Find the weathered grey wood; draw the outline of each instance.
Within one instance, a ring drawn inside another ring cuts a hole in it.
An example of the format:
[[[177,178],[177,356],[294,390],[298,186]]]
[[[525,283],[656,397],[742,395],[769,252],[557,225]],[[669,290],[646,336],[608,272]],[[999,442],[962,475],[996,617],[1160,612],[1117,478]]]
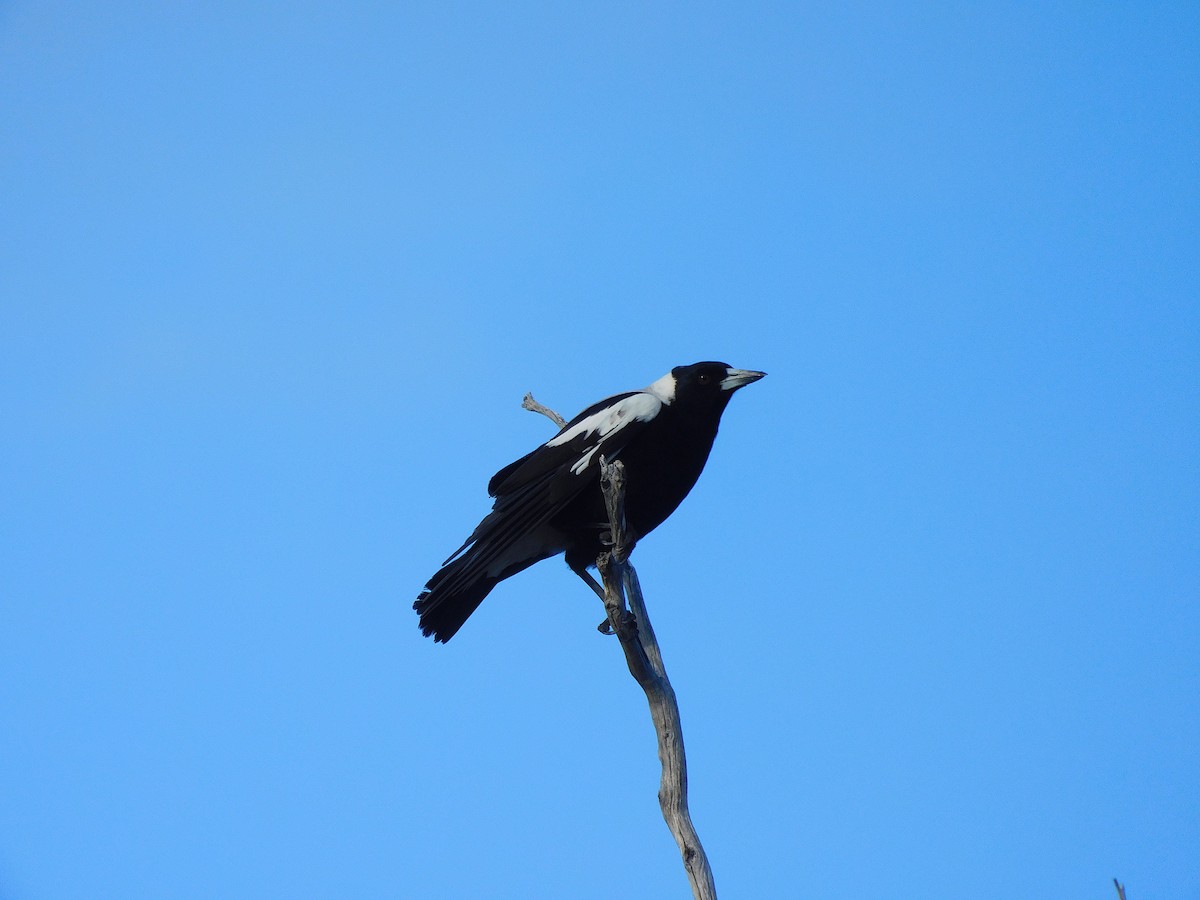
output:
[[[622,646],[630,672],[646,694],[658,742],[658,753],[662,769],[659,793],[660,808],[667,824],[679,847],[694,897],[698,900],[715,900],[716,892],[711,867],[691,819],[687,798],[687,773],[681,721],[675,694],[666,673],[635,570],[628,560],[629,551],[624,516],[624,471],[621,461],[611,463],[601,458],[601,479],[610,521],[611,550],[601,555],[597,563],[605,589],[604,603],[612,626]],[[630,611],[624,606],[627,595]]]
[[[522,401],[522,407],[527,410],[539,413],[548,417],[555,422],[556,426],[561,429],[566,424],[566,420],[555,411],[543,405],[535,400],[531,392],[527,392]]]

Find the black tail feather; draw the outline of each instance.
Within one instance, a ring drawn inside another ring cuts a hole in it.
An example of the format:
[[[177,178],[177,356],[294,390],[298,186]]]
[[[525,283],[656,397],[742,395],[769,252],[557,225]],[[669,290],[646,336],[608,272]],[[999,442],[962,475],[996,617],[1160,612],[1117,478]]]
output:
[[[462,579],[453,577],[464,560],[459,559],[445,566],[432,577],[413,605],[420,617],[419,622],[423,635],[434,637],[435,642],[446,642],[457,632],[495,586],[500,579],[483,576],[478,576],[463,583]]]

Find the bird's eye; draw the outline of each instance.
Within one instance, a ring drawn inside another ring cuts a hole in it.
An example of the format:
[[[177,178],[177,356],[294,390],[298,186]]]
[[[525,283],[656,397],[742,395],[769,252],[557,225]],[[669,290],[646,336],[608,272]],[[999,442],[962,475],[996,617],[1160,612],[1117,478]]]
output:
[[[706,384],[709,382],[710,378],[708,374],[700,374],[697,379],[700,384]]]

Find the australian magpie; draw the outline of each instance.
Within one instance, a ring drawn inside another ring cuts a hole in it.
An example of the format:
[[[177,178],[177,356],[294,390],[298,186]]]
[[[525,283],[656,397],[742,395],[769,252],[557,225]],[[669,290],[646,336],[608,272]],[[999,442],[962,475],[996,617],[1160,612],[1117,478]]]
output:
[[[443,643],[454,635],[497,583],[544,559],[563,552],[569,568],[593,584],[586,570],[604,549],[602,537],[609,529],[599,477],[599,457],[623,460],[626,477],[625,511],[630,545],[653,530],[675,510],[695,484],[708,458],[722,414],[734,391],[763,377],[765,373],[733,368],[722,362],[702,362],[675,368],[643,390],[619,394],[600,401],[582,411],[546,443],[497,472],[488,483],[488,494],[496,499],[492,511],[426,585],[414,605],[423,634]]]

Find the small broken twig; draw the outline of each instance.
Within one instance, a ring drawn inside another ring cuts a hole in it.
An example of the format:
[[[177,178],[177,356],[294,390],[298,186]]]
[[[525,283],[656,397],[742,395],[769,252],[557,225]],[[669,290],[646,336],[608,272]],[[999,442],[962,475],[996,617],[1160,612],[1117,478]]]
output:
[[[1118,900],[1126,900],[1126,895],[1125,886],[1119,882],[1118,878],[1114,878],[1113,881],[1115,887],[1118,895]]]
[[[716,900],[715,884],[710,864],[692,822],[688,808],[686,762],[679,709],[674,691],[667,676],[655,635],[650,622],[635,570],[628,561],[629,549],[624,517],[624,469],[621,461],[609,462],[601,457],[601,484],[610,521],[611,550],[601,554],[597,561],[605,589],[604,603],[612,626],[622,646],[630,672],[646,694],[658,742],[658,753],[662,768],[659,797],[662,814],[679,847],[695,900]],[[627,594],[630,610],[624,608]]]
[[[555,411],[547,407],[535,400],[531,392],[527,392],[524,397],[521,405],[524,409],[538,413],[546,416],[555,422],[556,426],[560,429],[566,424],[566,420]]]

